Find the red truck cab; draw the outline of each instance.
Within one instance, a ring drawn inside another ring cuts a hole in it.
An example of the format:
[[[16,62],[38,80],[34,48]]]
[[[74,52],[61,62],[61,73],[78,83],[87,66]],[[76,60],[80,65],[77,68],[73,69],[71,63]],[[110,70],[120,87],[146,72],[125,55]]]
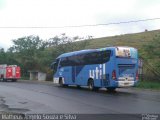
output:
[[[8,67],[5,63],[5,65],[0,65],[0,77],[1,81],[5,81],[9,80],[14,81],[18,81],[16,80],[21,78],[21,70],[19,66],[15,65],[8,65]]]

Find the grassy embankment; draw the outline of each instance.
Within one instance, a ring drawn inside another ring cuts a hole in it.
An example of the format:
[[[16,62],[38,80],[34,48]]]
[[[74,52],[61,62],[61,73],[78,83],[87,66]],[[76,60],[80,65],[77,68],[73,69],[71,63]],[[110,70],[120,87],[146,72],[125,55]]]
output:
[[[160,82],[156,81],[139,81],[139,82],[136,87],[137,88],[150,89],[156,90],[160,90]]]

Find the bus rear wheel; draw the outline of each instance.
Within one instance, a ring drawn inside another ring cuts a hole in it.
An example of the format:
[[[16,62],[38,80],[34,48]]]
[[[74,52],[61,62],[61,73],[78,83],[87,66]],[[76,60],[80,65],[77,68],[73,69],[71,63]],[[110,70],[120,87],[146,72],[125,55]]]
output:
[[[116,88],[112,87],[108,87],[107,90],[109,92],[115,92],[116,90]]]
[[[99,87],[93,87],[95,88],[92,90],[97,91],[99,90]]]
[[[76,86],[78,87],[76,88],[81,89],[81,86],[79,85]]]
[[[99,89],[99,87],[95,87],[94,84],[94,83],[93,79],[89,79],[88,84],[88,86],[89,90],[94,91],[98,91]]]
[[[88,82],[88,86],[89,90],[93,90],[94,86],[94,84],[93,80],[90,79]]]

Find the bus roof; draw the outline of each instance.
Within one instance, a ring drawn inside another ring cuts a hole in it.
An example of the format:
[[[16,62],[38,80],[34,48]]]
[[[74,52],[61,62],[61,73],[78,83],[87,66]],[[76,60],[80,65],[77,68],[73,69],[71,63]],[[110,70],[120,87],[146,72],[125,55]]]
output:
[[[75,55],[87,53],[96,51],[96,49],[87,49],[85,50],[75,51],[62,54],[59,56],[57,57],[59,58],[63,57],[67,57]]]
[[[94,49],[88,49],[77,51],[70,52],[62,54],[56,58],[58,58],[67,57],[75,55],[77,55],[81,54],[94,52],[108,50],[113,50],[118,47],[126,47],[131,48],[133,47],[123,46],[115,46],[113,47],[109,47]]]

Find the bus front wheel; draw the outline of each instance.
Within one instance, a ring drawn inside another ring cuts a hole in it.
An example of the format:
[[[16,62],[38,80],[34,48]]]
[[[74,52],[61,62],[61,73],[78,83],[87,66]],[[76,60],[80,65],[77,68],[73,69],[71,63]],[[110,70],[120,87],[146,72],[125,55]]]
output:
[[[64,84],[62,78],[59,78],[59,85],[62,87],[67,87],[69,85]]]
[[[63,85],[63,81],[62,78],[59,78],[59,84],[62,88]]]

